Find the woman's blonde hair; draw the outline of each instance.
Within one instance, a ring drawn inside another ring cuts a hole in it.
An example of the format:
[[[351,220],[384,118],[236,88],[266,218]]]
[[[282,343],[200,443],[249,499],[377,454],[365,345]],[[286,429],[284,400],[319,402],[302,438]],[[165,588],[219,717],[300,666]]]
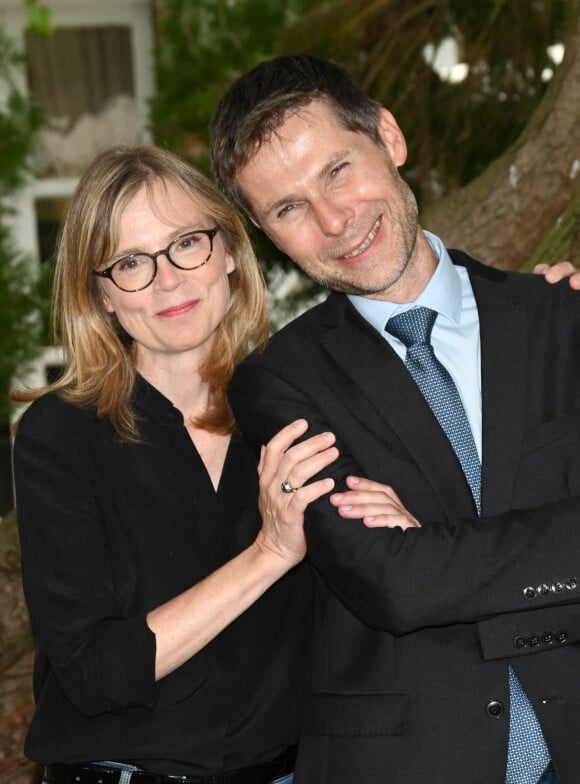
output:
[[[210,386],[212,401],[210,409],[195,420],[197,425],[213,432],[230,433],[235,430],[235,421],[227,399],[227,386],[236,367],[253,347],[262,347],[268,336],[264,281],[248,235],[240,218],[209,179],[173,153],[151,146],[109,148],[96,157],[77,186],[60,232],[53,290],[53,330],[56,341],[62,342],[65,355],[65,371],[56,382],[40,390],[15,392],[14,399],[28,402],[49,391],[58,391],[65,400],[78,405],[96,407],[97,417],[107,417],[124,438],[135,439],[140,435],[131,404],[131,396],[136,375],[134,346],[131,339],[104,306],[100,280],[91,274],[115,253],[120,214],[143,185],[161,181],[179,186],[190,197],[195,207],[218,225],[226,251],[235,260],[235,269],[230,275],[230,300],[225,317],[215,332],[212,349],[200,372]]]

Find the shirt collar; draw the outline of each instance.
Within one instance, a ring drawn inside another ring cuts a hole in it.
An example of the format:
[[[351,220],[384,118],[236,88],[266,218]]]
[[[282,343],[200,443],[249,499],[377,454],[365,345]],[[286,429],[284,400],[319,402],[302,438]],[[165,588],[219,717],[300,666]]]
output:
[[[425,306],[434,310],[457,326],[460,321],[462,302],[461,280],[442,241],[435,235],[425,230],[425,235],[438,261],[435,271],[427,285],[414,302],[399,304],[391,302],[371,299],[360,295],[347,295],[349,300],[360,314],[377,330],[382,333],[389,318],[413,307]]]
[[[183,417],[179,410],[175,408],[170,400],[168,399],[143,377],[137,372],[132,395],[132,401],[135,408],[140,411],[152,420],[161,420],[168,416],[183,425]]]

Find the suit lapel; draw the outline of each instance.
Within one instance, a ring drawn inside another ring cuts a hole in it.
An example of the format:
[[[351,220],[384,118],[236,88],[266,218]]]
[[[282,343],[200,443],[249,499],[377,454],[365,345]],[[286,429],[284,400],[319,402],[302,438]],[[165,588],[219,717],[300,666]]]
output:
[[[513,494],[515,476],[514,467],[518,462],[524,425],[528,352],[525,308],[517,299],[504,293],[504,288],[492,279],[476,273],[470,276],[478,307],[481,339],[482,413],[483,436],[482,509],[484,515],[491,516],[500,513],[509,507]]]
[[[321,336],[321,343],[357,387],[369,400],[406,447],[438,497],[447,517],[474,516],[475,509],[469,488],[453,450],[415,384],[395,352],[359,315],[342,295],[333,295],[328,299],[327,324],[331,328]],[[482,410],[482,513],[486,516],[497,515],[509,507],[514,489],[514,468],[519,458],[525,418],[526,383],[528,358],[526,318],[524,306],[501,285],[506,278],[505,273],[475,262],[466,255],[451,251],[454,262],[467,266],[478,308],[481,340]]]
[[[369,400],[385,421],[385,426],[394,431],[406,448],[432,488],[448,518],[474,516],[475,508],[470,489],[453,449],[412,378],[396,353],[359,315],[343,296],[342,316],[335,321],[341,306],[335,295],[328,302],[332,316],[333,327],[321,335],[321,342],[324,348],[350,378],[353,384]]]

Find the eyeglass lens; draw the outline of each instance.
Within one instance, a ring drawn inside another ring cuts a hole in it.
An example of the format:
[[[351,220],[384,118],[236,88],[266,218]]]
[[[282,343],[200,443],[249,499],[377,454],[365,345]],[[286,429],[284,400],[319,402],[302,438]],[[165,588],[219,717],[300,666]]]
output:
[[[191,232],[176,239],[167,249],[165,253],[173,264],[178,268],[190,270],[205,264],[211,255],[212,249],[212,238],[207,234],[199,232]],[[133,254],[118,261],[111,269],[111,276],[115,284],[124,290],[133,291],[146,287],[154,279],[156,272],[156,262],[155,257],[144,254]]]

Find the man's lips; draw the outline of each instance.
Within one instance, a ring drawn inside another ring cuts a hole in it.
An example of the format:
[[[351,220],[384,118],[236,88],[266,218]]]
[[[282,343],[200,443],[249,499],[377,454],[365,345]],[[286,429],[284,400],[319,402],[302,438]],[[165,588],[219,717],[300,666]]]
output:
[[[380,228],[382,217],[378,217],[370,231],[362,243],[353,250],[346,254],[344,254],[337,259],[341,261],[349,261],[357,258],[367,250],[374,240]]]
[[[161,317],[168,318],[182,315],[191,311],[197,304],[198,300],[192,300],[173,307],[168,308],[158,312],[157,315]]]

